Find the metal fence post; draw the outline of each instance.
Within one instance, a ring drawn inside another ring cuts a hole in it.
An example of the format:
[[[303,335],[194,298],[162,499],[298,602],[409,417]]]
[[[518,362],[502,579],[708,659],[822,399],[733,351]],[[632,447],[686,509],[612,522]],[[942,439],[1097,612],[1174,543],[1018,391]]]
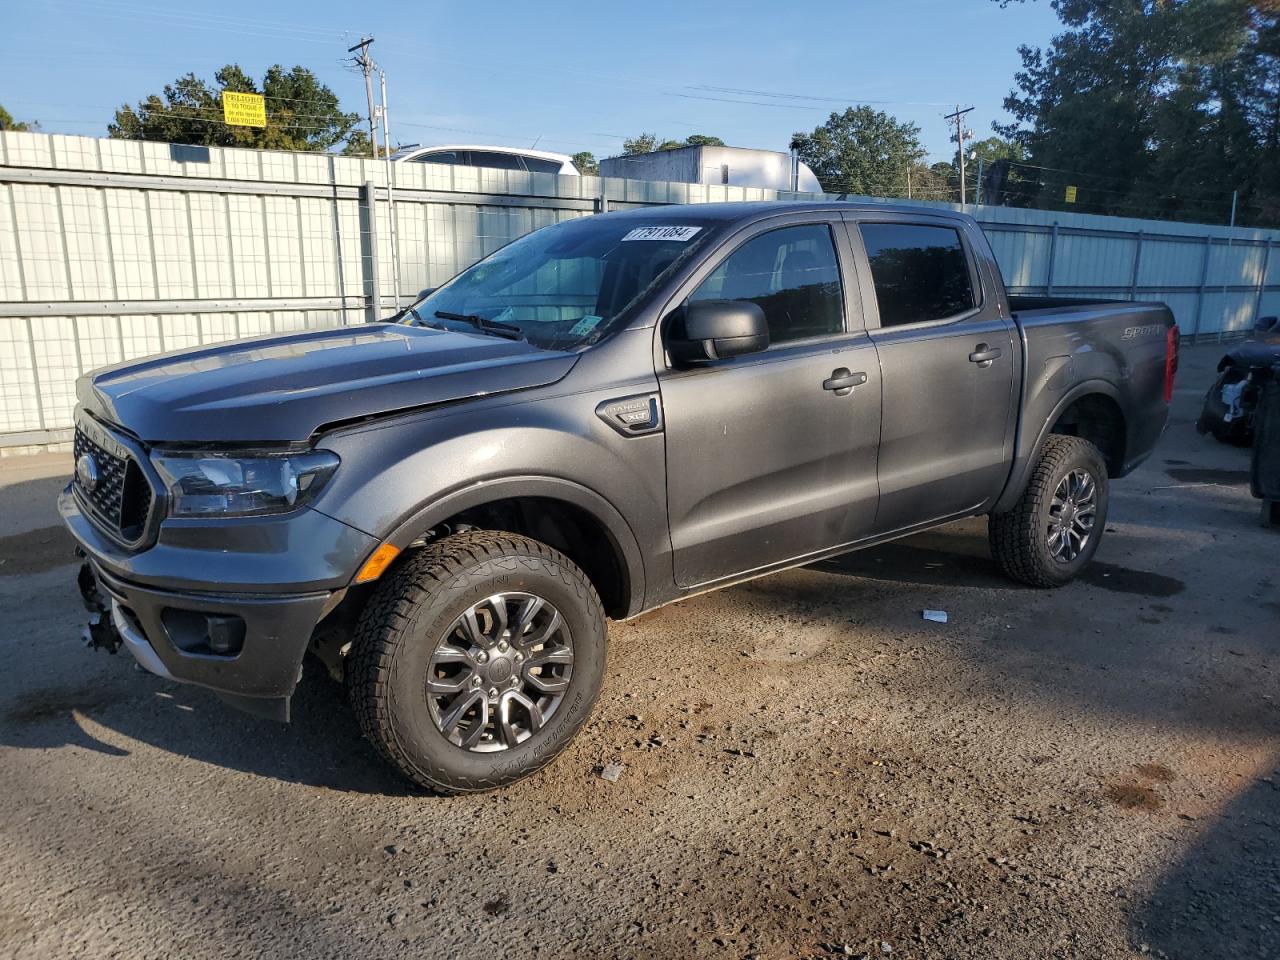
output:
[[[329,156],[329,172],[330,182],[333,187],[333,194],[330,204],[332,215],[333,238],[334,242],[337,291],[341,303],[340,310],[341,323],[345,325],[347,321],[347,310],[345,276],[344,255],[342,236],[340,203],[337,188],[338,184],[337,169],[334,154]]]
[[[1197,296],[1196,306],[1190,340],[1194,344],[1198,336],[1202,317],[1213,239],[1211,235],[1206,235],[1205,240]]]
[[[1260,316],[1262,299],[1264,294],[1272,246],[1272,238],[1268,237],[1265,243],[1264,259],[1256,293],[1253,315],[1253,326],[1257,323]]]
[[[1059,223],[1054,221],[1051,229],[1046,278],[1046,296],[1052,296],[1053,292],[1054,280],[1055,260],[1059,231]]]
[[[1134,255],[1132,265],[1129,296],[1131,301],[1136,300],[1136,295],[1141,264],[1141,259],[1143,246],[1144,232],[1140,229],[1136,235]]]
[[[1226,261],[1225,266],[1229,271],[1232,267],[1231,260],[1231,255],[1233,248],[1233,235],[1228,233],[1226,241]],[[1217,331],[1216,342],[1221,343],[1225,325],[1225,315],[1218,326]],[[1228,285],[1224,276],[1224,281],[1222,287],[1222,293],[1225,301]]]
[[[365,294],[365,322],[376,322],[382,318],[382,303],[379,270],[377,232],[376,188],[372,180],[365,180],[360,191],[361,264],[364,269],[363,283]]]

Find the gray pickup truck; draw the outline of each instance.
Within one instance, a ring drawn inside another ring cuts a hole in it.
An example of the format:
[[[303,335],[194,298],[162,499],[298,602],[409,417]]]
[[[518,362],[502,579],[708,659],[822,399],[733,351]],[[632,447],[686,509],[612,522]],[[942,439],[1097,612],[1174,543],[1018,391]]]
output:
[[[285,719],[307,655],[346,685],[362,730],[386,759],[416,783],[444,793],[494,788],[536,771],[561,751],[591,714],[605,666],[607,624],[695,594],[974,515],[988,515],[992,555],[1011,578],[1040,588],[1065,584],[1091,560],[1105,527],[1109,483],[1149,456],[1165,425],[1177,361],[1178,331],[1165,305],[1010,298],[983,233],[969,216],[931,209],[833,203],[743,203],[651,208],[562,221],[513,242],[422,298],[393,321],[213,345],[97,370],[78,381],[74,476],[58,505],[87,562],[81,572],[93,646],[126,647],[150,672],[205,687],[255,714]]]

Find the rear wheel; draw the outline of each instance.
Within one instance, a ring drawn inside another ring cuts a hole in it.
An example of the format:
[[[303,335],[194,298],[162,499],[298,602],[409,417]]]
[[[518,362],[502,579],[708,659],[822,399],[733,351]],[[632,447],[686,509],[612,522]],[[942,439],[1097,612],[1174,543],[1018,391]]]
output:
[[[1096,551],[1105,526],[1109,491],[1105,464],[1096,446],[1078,437],[1051,435],[1047,440],[1020,500],[1009,512],[989,516],[989,538],[992,555],[1007,577],[1036,587],[1056,587],[1071,581],[1089,562]]]
[[[409,779],[436,792],[461,793],[495,788],[533,773],[562,751],[589,716],[602,681],[605,658],[605,619],[597,593],[585,575],[565,556],[542,543],[513,534],[473,531],[446,538],[419,551],[376,588],[360,620],[347,669],[350,696],[366,738]]]

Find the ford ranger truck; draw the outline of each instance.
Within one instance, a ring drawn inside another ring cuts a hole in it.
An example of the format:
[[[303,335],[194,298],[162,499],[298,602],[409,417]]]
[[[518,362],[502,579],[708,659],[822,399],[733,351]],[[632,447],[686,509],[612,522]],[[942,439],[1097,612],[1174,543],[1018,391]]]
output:
[[[345,682],[364,735],[408,779],[441,793],[492,789],[530,774],[557,756],[589,717],[603,680],[608,619],[622,620],[689,596],[976,515],[988,516],[991,554],[1010,578],[1041,588],[1066,584],[1093,558],[1106,524],[1109,485],[1149,456],[1168,419],[1179,334],[1165,305],[1009,297],[984,234],[970,217],[946,211],[840,203],[781,202],[669,206],[579,218],[540,229],[507,245],[384,322],[221,343],[103,368],[77,381],[74,476],[58,506],[86,561],[81,574],[94,646],[125,647],[151,673],[208,688],[238,707],[285,721],[305,661]]]

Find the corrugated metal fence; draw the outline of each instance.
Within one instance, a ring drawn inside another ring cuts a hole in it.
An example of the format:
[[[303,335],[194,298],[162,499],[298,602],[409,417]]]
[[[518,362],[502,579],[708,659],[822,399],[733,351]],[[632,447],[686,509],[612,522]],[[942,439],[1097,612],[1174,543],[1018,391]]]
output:
[[[0,134],[0,453],[66,441],[78,373],[124,359],[241,336],[357,322],[387,314],[393,307],[393,251],[383,163],[319,155],[199,147],[7,132]],[[1245,330],[1259,313],[1280,310],[1280,263],[1273,262],[1271,234],[1263,231],[989,207],[970,207],[987,231],[1012,292],[1163,300],[1172,307],[1185,334],[1219,336]],[[508,241],[540,226],[598,211],[656,204],[765,199],[812,199],[816,196],[747,188],[573,177],[437,165],[395,164],[395,255],[402,296],[439,283]]]

